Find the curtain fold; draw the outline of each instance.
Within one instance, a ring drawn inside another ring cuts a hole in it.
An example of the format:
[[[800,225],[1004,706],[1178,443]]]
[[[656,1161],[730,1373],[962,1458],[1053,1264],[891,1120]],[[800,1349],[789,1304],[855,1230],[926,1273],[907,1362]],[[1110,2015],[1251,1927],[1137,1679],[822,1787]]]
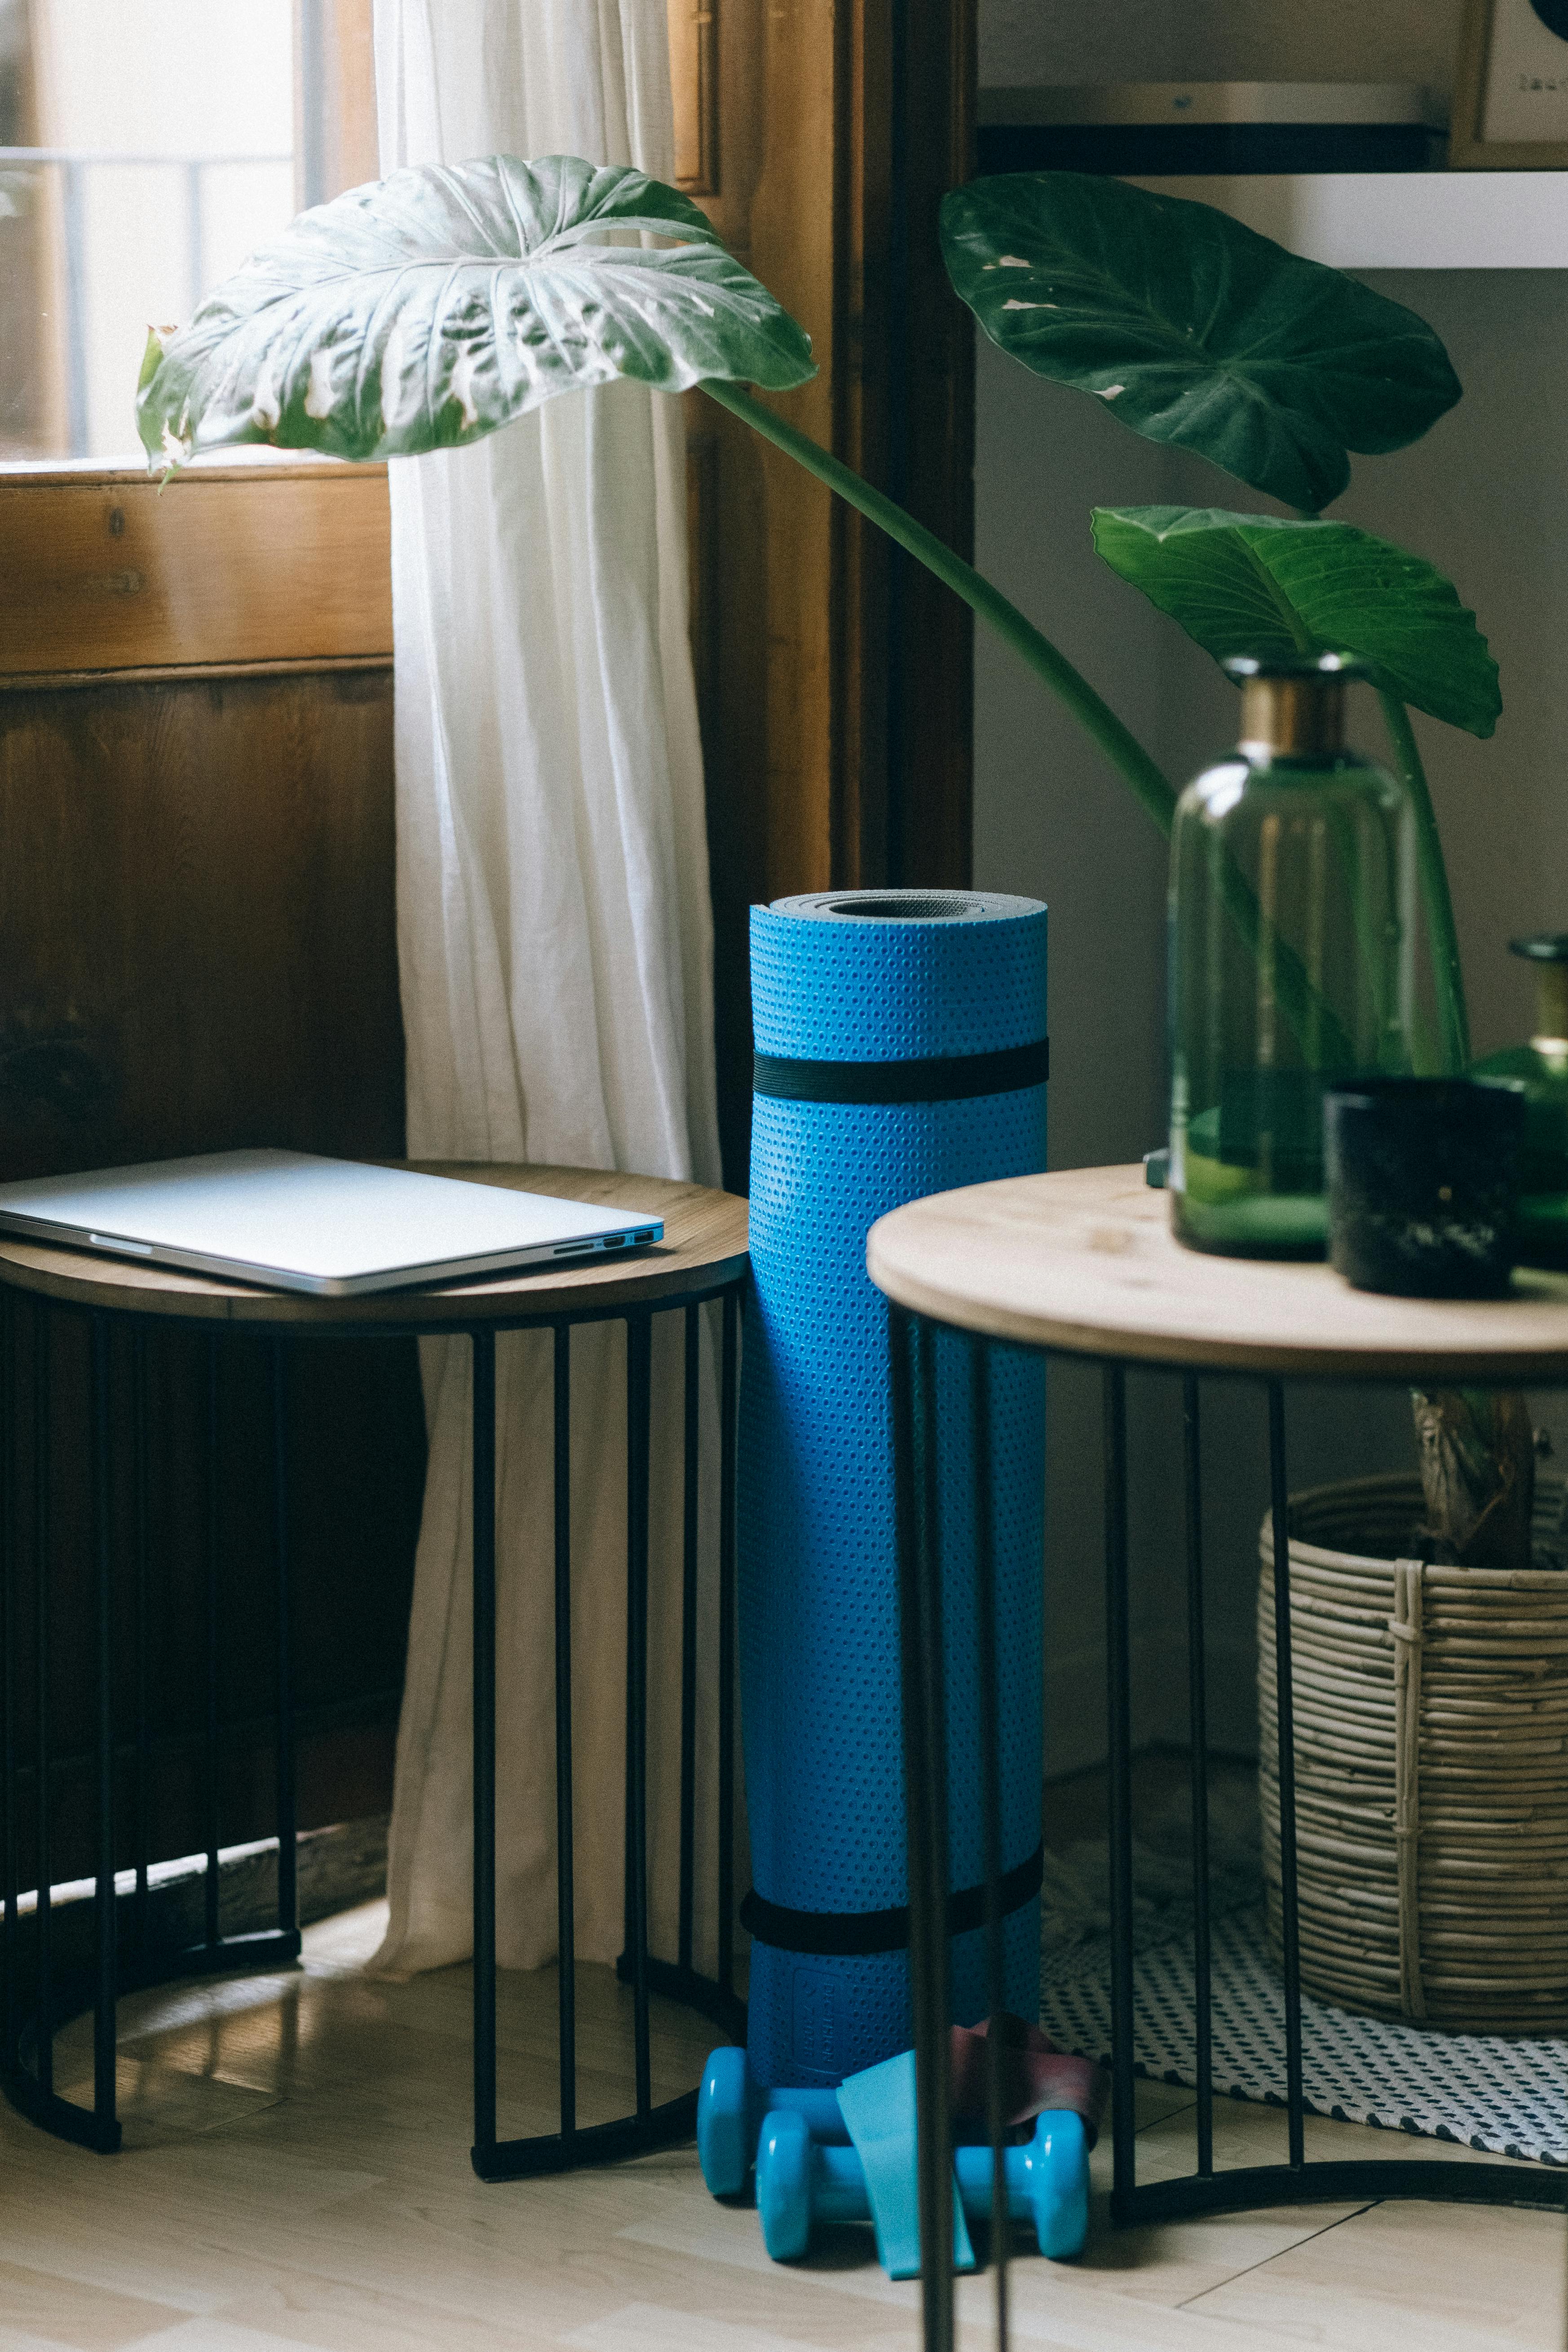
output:
[[[677,402],[625,383],[558,400],[470,448],[392,463],[399,958],[407,1055],[407,1149],[414,1158],[546,1162],[717,1181],[709,900],[700,752],[688,638],[683,427]],[[490,153],[574,153],[673,176],[666,0],[374,0],[382,168]],[[466,1341],[437,1341],[421,1351],[431,1447],[398,1748],[389,1875],[391,1926],[375,1966],[391,1974],[444,1964],[471,1951],[468,1360]],[[555,1846],[550,1337],[503,1339],[498,1351],[498,1937],[502,1964],[531,1968],[553,1956]],[[625,1612],[624,1349],[618,1326],[574,1334],[572,1361],[577,1948],[582,1958],[613,1958],[622,1937]],[[657,1693],[679,1661],[679,1334],[656,1325],[651,1673]],[[668,1921],[678,1738],[657,1703],[650,1776],[656,1924]],[[699,1732],[710,1781],[711,1728],[704,1707]]]

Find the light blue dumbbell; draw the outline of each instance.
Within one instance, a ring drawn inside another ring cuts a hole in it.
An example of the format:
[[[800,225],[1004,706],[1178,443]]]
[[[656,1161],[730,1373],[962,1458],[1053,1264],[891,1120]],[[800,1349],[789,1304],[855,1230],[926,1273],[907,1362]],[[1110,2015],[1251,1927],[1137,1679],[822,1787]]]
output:
[[[797,2259],[807,2252],[814,2225],[818,2221],[869,2220],[869,2206],[860,2158],[852,2147],[825,2145],[814,2139],[798,2112],[773,2111],[762,2123],[756,2157],[756,2198],[766,2249],[774,2261]],[[1084,2122],[1075,2112],[1058,2110],[1040,2115],[1029,2144],[1004,2151],[1009,2217],[1033,2221],[1041,2253],[1058,2260],[1081,2252],[1088,2227],[1089,2163]],[[991,2218],[994,2154],[988,2146],[960,2146],[955,2151],[954,2169],[964,2214],[971,2221]]]
[[[765,2115],[777,2110],[801,2115],[809,2137],[847,2147],[848,2137],[835,2090],[817,2088],[772,2088],[757,2084],[750,2072],[744,2049],[727,2045],[710,2053],[698,2097],[697,2142],[703,2179],[710,2193],[719,2198],[743,2191],[756,2153],[758,2131]]]

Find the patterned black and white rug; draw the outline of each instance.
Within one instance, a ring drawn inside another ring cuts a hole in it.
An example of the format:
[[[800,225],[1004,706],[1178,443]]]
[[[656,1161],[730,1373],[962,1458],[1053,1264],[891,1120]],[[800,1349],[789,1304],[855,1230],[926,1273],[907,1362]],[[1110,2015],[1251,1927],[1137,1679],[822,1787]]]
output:
[[[1568,2166],[1568,2042],[1439,2032],[1359,2017],[1304,1996],[1302,2004],[1304,2088],[1311,2113],[1458,2142],[1479,2150]],[[1239,1795],[1221,1800],[1211,1831],[1211,1885],[1214,2087],[1223,2096],[1283,2105],[1285,2093],[1283,1994],[1267,1949],[1254,1811]],[[1194,2084],[1190,1880],[1184,1818],[1170,1815],[1156,1821],[1134,1852],[1136,2065],[1141,2074],[1174,2084]],[[1048,1853],[1043,1900],[1041,2022],[1059,2047],[1108,2062],[1110,2044],[1110,1948],[1105,1845],[1088,1842]]]

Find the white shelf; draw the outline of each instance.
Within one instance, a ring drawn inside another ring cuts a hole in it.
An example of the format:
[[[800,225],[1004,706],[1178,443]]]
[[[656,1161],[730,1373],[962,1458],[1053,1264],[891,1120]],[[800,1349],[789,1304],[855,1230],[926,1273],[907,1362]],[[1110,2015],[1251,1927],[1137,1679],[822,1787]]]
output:
[[[1434,171],[1425,173],[1213,177],[1195,175],[1136,179],[1137,186],[1209,203],[1307,257],[1351,269],[1568,268],[1568,171],[1494,172]]]

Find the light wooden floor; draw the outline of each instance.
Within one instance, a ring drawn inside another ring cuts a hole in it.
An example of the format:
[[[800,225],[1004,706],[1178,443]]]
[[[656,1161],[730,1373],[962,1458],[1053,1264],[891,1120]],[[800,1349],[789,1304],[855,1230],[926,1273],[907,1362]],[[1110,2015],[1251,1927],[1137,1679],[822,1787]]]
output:
[[[809,2268],[780,2269],[765,2259],[754,2214],[708,2200],[690,2148],[567,2179],[484,2188],[469,2171],[468,1974],[458,1969],[395,1987],[366,1981],[356,1968],[381,1933],[379,1904],[310,1929],[302,1975],[142,1996],[121,2010],[127,2152],[108,2160],[65,2149],[0,2107],[0,2352],[511,2352],[567,2346],[578,2352],[912,2352],[917,2290],[886,2281],[862,2231],[833,2232]],[[1076,2352],[1272,2352],[1297,2343],[1373,2352],[1559,2352],[1563,2227],[1547,2214],[1410,2203],[1278,2211],[1136,2232],[1110,2232],[1100,2213],[1081,2263],[1015,2265],[1014,2342]],[[629,2039],[626,1999],[603,1969],[579,1978],[584,2120],[616,2110]],[[551,1975],[504,1983],[502,2072],[540,2097],[552,2097],[553,1990]],[[1150,2085],[1140,2095],[1142,2173],[1189,2168],[1190,2094]],[[693,2081],[709,2036],[702,2025],[667,2011],[655,2048],[656,2095]],[[1226,2104],[1216,2120],[1222,2162],[1256,2161],[1275,2152],[1283,2122],[1270,2111]],[[1389,2153],[1386,2135],[1314,2123],[1312,2152]],[[990,2344],[988,2281],[962,2288],[966,2352]],[[61,2041],[61,2088],[88,2073],[88,2042],[77,2027]],[[502,2131],[548,2126],[548,2108],[516,2098],[502,2111]],[[1399,2154],[1453,2155],[1436,2142],[1401,2141]]]

